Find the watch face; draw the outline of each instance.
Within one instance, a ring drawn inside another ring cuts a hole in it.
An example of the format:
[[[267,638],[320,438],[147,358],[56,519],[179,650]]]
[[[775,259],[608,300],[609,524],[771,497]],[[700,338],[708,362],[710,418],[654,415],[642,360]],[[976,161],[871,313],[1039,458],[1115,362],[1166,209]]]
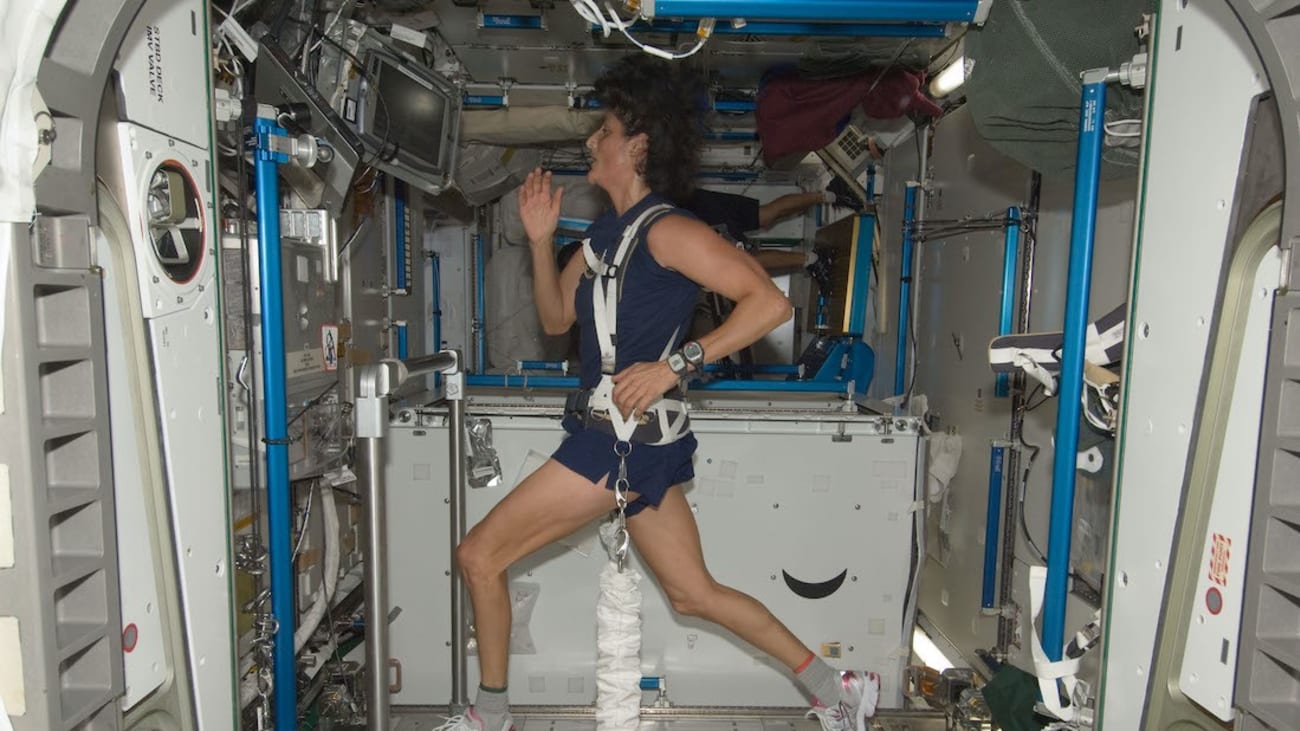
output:
[[[685,369],[687,364],[686,361],[681,354],[676,352],[670,354],[667,359],[667,361],[672,371],[679,374],[686,370]]]
[[[688,361],[701,361],[704,355],[702,347],[696,342],[692,341],[687,343],[683,347],[682,352]]]

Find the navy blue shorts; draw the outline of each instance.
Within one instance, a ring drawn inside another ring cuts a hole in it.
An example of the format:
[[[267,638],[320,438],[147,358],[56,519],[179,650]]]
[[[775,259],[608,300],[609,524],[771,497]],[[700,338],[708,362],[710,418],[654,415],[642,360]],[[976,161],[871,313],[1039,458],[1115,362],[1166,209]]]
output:
[[[626,507],[626,515],[630,517],[649,507],[658,507],[670,486],[690,481],[694,476],[692,459],[698,443],[695,436],[690,433],[672,444],[657,446],[636,444],[627,458],[627,474],[630,491],[639,496]],[[596,484],[608,474],[607,489],[613,490],[620,460],[614,451],[615,439],[612,435],[581,427],[574,418],[565,418],[564,427],[568,435],[551,457],[561,464]]]

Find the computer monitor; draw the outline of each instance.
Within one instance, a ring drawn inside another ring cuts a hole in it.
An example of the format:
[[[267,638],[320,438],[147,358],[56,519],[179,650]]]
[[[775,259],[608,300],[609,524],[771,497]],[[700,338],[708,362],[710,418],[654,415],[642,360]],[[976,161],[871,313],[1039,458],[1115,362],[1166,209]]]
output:
[[[343,119],[354,127],[370,151],[373,164],[396,177],[432,194],[438,194],[447,186],[455,161],[460,120],[460,93],[438,73],[382,48],[365,49],[361,60],[365,69],[351,86],[343,105]]]

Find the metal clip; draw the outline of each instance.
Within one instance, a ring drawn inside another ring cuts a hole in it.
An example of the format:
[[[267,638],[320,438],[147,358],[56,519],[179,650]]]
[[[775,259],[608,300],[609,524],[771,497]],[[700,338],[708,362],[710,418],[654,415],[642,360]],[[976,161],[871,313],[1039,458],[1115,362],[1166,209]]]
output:
[[[617,546],[615,551],[616,555],[617,565],[619,573],[623,573],[626,567],[628,550],[630,543],[630,535],[626,528],[626,517],[620,510],[619,521],[619,526],[615,533],[615,539]]]
[[[615,454],[619,457],[618,475],[615,481],[614,488],[616,504],[618,513],[618,526],[615,532],[615,554],[619,572],[622,573],[626,567],[628,550],[630,543],[630,535],[626,526],[626,508],[628,503],[627,494],[630,488],[629,482],[627,478],[627,468],[626,459],[631,454],[632,448],[631,442],[617,441],[614,447]]]

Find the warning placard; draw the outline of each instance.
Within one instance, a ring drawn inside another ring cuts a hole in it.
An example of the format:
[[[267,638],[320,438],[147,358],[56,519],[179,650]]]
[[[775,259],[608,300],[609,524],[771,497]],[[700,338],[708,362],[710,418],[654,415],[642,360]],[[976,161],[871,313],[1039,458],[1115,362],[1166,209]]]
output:
[[[338,340],[339,330],[337,325],[323,325],[321,329],[321,344],[323,359],[324,369],[329,372],[336,371],[338,367]]]

